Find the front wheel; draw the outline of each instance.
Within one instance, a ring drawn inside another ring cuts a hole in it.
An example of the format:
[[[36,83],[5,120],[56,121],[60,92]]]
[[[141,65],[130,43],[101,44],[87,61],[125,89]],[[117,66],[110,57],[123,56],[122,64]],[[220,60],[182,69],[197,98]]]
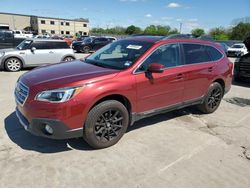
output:
[[[207,93],[204,99],[203,103],[198,106],[198,109],[204,113],[208,114],[209,113],[213,113],[219,106],[223,96],[223,89],[220,83],[215,82],[210,85]]]
[[[88,114],[84,129],[84,138],[88,144],[94,148],[99,149],[109,147],[117,143],[126,131],[129,124],[129,115],[127,110],[125,106],[121,103],[117,101],[113,100],[109,100],[100,103],[93,108],[92,108]]]
[[[5,68],[7,71],[14,72],[20,71],[22,67],[22,62],[17,58],[10,58],[6,60],[5,63]]]

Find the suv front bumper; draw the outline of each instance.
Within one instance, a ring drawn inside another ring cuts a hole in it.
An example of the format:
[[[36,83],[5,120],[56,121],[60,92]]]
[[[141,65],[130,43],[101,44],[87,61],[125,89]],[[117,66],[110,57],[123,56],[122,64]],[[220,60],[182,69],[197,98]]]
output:
[[[25,116],[16,108],[16,116],[18,117],[19,121],[26,131],[27,131],[37,136],[40,136],[55,139],[65,139],[81,137],[83,136],[83,128],[75,129],[70,129],[62,122],[54,119],[40,118],[32,119],[30,123]],[[53,132],[53,134],[50,134],[46,131],[45,126],[48,125],[52,128]]]

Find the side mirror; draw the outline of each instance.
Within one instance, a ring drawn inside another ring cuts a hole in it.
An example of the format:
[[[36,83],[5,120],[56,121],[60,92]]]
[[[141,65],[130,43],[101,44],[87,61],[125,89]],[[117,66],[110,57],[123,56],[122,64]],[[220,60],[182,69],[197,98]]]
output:
[[[153,73],[162,73],[164,70],[165,66],[161,64],[157,63],[154,63],[150,64],[147,70],[148,72]]]
[[[33,47],[31,48],[31,52],[33,52],[37,49],[34,47]]]

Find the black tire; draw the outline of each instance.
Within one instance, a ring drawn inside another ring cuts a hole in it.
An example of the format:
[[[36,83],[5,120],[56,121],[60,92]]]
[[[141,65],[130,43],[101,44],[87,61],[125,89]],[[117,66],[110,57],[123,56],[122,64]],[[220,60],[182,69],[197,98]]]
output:
[[[66,62],[75,60],[75,58],[71,56],[68,56],[64,58],[63,61],[67,61]]]
[[[198,109],[202,112],[206,114],[212,113],[217,110],[217,109],[219,106],[221,101],[224,94],[224,92],[222,86],[217,82],[215,82],[210,85],[207,93],[202,104],[198,105]]]
[[[115,100],[109,100],[100,103],[91,109],[88,114],[87,119],[84,126],[84,131],[83,136],[86,142],[91,146],[96,149],[100,149],[104,148],[109,147],[117,143],[126,131],[129,124],[129,116],[128,111],[125,106],[121,103]]]
[[[84,54],[85,53],[89,53],[91,49],[89,46],[84,46],[83,49]]]
[[[4,66],[5,64],[5,69],[10,72],[17,72],[21,70],[22,68],[22,63],[20,59],[12,57],[13,58],[9,58],[6,60],[5,61]]]

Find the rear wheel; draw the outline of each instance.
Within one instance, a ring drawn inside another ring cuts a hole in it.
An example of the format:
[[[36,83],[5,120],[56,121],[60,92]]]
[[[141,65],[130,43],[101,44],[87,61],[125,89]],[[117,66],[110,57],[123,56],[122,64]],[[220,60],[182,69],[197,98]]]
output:
[[[5,63],[5,68],[7,71],[14,72],[20,71],[22,67],[22,63],[21,60],[20,60],[17,58],[10,58],[6,60]]]
[[[69,56],[66,57],[62,60],[65,61],[73,61],[75,59],[73,57]]]
[[[89,46],[84,46],[83,49],[84,54],[85,53],[89,53],[91,49]]]
[[[110,100],[102,102],[94,107],[88,114],[84,129],[84,138],[88,144],[94,148],[99,149],[108,147],[113,145],[117,143],[126,131],[129,123],[129,115],[127,110],[125,106],[121,103],[117,101],[113,100]]]
[[[223,92],[224,92],[222,87],[219,83],[215,82],[214,83],[210,85],[207,95],[206,95],[204,100],[203,103],[198,106],[199,110],[203,112],[204,113],[213,113],[219,106],[223,96]]]

